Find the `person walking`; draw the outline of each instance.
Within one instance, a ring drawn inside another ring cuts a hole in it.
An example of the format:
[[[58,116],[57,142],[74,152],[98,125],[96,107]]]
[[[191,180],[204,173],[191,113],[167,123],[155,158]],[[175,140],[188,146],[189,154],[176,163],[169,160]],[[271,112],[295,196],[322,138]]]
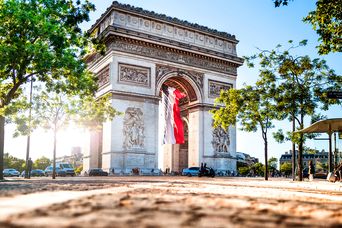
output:
[[[309,168],[308,172],[309,176],[309,181],[313,181],[314,173],[315,173],[314,166],[312,160],[310,160],[309,163]]]
[[[28,160],[28,170],[27,168],[28,173],[27,176],[29,180],[31,176],[32,167],[33,163],[30,157]]]

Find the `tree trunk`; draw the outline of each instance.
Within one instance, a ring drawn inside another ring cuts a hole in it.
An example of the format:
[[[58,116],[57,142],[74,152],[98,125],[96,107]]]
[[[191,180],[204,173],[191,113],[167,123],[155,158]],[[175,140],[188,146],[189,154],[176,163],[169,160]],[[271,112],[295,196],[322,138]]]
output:
[[[298,173],[299,181],[303,181],[303,177],[302,172],[303,169],[302,164],[303,146],[304,142],[303,141],[303,133],[300,133],[300,137],[298,147]],[[301,114],[301,120],[300,129],[303,129],[304,127],[304,116],[305,115]]]
[[[295,148],[296,150],[295,144],[296,143],[292,142],[292,178],[294,182],[296,178],[296,168],[295,170],[296,164],[296,153]],[[294,112],[292,115],[292,133],[296,132],[295,131],[295,125]]]
[[[2,180],[4,179],[3,175],[4,163],[4,144],[5,128],[5,117],[0,115],[0,180]]]
[[[57,130],[55,126],[54,131],[54,140],[53,155],[53,168],[52,179],[55,179],[56,177],[56,140]]]
[[[265,135],[264,140],[264,145],[265,161],[265,175],[264,173],[265,180],[268,180],[268,145],[267,138]]]

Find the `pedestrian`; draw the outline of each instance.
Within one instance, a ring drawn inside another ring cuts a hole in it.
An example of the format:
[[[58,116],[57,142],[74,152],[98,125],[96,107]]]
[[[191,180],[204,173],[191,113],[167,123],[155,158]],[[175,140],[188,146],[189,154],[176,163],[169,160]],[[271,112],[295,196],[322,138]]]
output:
[[[32,158],[29,158],[27,163],[28,165],[27,172],[28,172],[27,176],[29,180],[30,179],[32,167],[33,163],[31,159]]]
[[[313,181],[313,177],[315,172],[314,167],[312,160],[310,160],[309,163],[309,168],[308,172],[309,176],[309,181]]]

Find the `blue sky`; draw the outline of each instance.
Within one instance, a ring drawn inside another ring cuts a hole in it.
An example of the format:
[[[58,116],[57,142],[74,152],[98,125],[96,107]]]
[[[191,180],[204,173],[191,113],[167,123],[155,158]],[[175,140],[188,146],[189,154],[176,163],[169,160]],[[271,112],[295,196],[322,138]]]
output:
[[[253,0],[179,0],[119,0],[120,3],[130,4],[148,10],[185,20],[235,35],[240,42],[237,47],[237,52],[239,56],[246,56],[251,55],[257,52],[257,48],[264,49],[272,49],[278,44],[286,44],[288,40],[293,40],[297,42],[304,39],[309,39],[308,46],[297,51],[298,55],[308,55],[313,58],[318,57],[316,48],[318,36],[311,28],[311,26],[302,22],[302,18],[315,8],[315,1],[303,1],[297,0],[292,2],[286,7],[274,8],[274,3],[270,0],[257,1]],[[237,151],[246,152],[258,158],[263,162],[263,142],[260,132],[253,133],[237,132]],[[11,139],[11,130],[9,126],[6,138],[7,141],[5,150],[19,157],[25,158],[24,139]],[[238,68],[237,88],[240,88],[244,83],[248,84],[252,84],[256,81],[258,73],[257,69],[250,69],[245,66]],[[83,29],[88,29],[101,15],[112,2],[111,0],[92,0],[98,11],[91,13],[91,21],[82,25]],[[279,144],[275,142],[269,134],[269,157],[274,156],[278,158],[283,153],[291,148],[291,143]],[[320,57],[327,60],[328,65],[335,70],[337,74],[342,74],[342,53],[336,53]],[[52,152],[52,147],[50,143],[42,144],[38,140],[32,144],[33,158],[43,155],[49,156]],[[73,142],[63,143],[63,138],[61,140],[62,145],[57,153],[60,155],[71,153],[68,147],[83,143],[82,139],[78,139]],[[331,111],[324,113],[330,118],[342,117],[342,107],[334,106]],[[312,141],[307,144],[314,148],[327,150],[328,143],[320,141]],[[281,128],[285,130],[290,130],[291,124],[286,121],[275,122],[276,129]],[[340,149],[342,143],[338,142]],[[42,135],[45,133],[41,132],[38,134]]]

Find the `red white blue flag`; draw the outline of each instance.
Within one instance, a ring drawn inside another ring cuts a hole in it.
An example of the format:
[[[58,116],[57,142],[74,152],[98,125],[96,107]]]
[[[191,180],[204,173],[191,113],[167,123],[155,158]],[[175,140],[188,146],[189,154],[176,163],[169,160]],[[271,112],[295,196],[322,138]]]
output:
[[[163,113],[165,122],[164,123],[164,135],[163,144],[180,144],[184,143],[184,134],[183,123],[180,115],[179,100],[186,96],[178,90],[174,88],[163,85],[162,90],[162,99],[164,111]]]

